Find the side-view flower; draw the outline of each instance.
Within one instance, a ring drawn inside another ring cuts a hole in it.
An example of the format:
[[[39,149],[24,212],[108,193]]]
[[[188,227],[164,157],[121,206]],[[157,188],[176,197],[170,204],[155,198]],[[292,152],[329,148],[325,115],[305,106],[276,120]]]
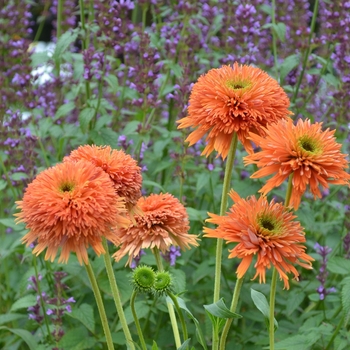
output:
[[[299,207],[301,198],[308,185],[314,197],[321,197],[320,185],[327,189],[329,183],[333,184],[350,185],[350,175],[344,170],[348,168],[347,154],[341,154],[341,149],[342,145],[336,142],[334,135],[335,130],[328,130],[322,131],[322,123],[316,123],[312,124],[308,119],[305,120],[299,119],[295,126],[292,120],[288,119],[267,127],[265,138],[251,132],[249,137],[257,146],[261,147],[261,151],[249,155],[244,158],[245,165],[252,164],[256,164],[260,169],[251,176],[253,178],[259,178],[274,174],[259,191],[264,195],[280,185],[293,173],[293,189],[290,204],[293,205],[295,210]]]
[[[303,229],[298,221],[295,221],[296,216],[282,204],[273,202],[273,200],[269,203],[266,198],[262,196],[258,199],[253,195],[247,199],[243,199],[235,192],[231,189],[230,196],[234,203],[226,216],[220,216],[209,213],[210,218],[205,221],[219,225],[216,229],[204,228],[205,237],[218,238],[222,238],[229,243],[239,243],[230,251],[229,258],[233,258],[238,257],[242,260],[237,269],[237,277],[240,279],[244,276],[252,262],[255,255],[258,256],[254,265],[256,272],[253,279],[259,276],[259,282],[265,283],[265,278],[266,268],[270,269],[272,264],[276,269],[284,283],[284,288],[289,289],[289,283],[287,273],[293,273],[295,279],[298,279],[299,273],[293,265],[296,264],[308,269],[312,268],[311,263],[314,259],[305,253],[306,248],[302,243],[306,241]]]

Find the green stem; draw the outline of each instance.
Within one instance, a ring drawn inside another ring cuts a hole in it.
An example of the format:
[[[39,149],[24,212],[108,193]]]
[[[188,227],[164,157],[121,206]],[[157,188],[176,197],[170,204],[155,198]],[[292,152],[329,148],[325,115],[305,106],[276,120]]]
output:
[[[275,298],[277,282],[277,272],[276,268],[273,268],[273,272],[271,284],[270,297],[270,303],[269,324],[269,332],[270,346],[270,350],[274,350],[274,331],[275,333],[274,324],[274,316],[275,302]],[[292,173],[289,177],[285,201],[285,207],[289,207],[290,199],[292,194],[293,188],[293,177],[294,173]]]
[[[276,0],[272,0],[272,16],[271,16],[273,28],[272,26],[272,40],[273,50],[274,62],[276,73],[276,77],[279,81],[278,61],[277,56],[277,44],[275,26],[276,28],[276,19],[275,21],[276,13]]]
[[[313,13],[312,19],[310,27],[310,31],[308,41],[308,45],[304,58],[302,68],[302,70],[298,78],[295,91],[292,99],[292,103],[295,103],[299,90],[303,77],[305,72],[308,59],[311,52],[311,42],[313,34],[315,30],[316,23],[318,11],[319,0],[315,0],[314,8]]]
[[[44,16],[41,16],[42,19],[41,20],[37,31],[34,39],[33,42],[37,42],[39,39],[41,34],[44,27],[45,22],[45,18],[42,17]],[[46,13],[47,13],[51,4],[51,1],[46,1],[44,7],[42,14],[42,15]]]
[[[277,282],[277,278],[278,276],[276,268],[273,268],[273,272],[271,285],[270,294],[270,303],[269,324],[269,332],[270,346],[270,350],[274,350],[274,336],[275,330],[274,319],[275,299],[276,290]]]
[[[123,309],[119,292],[112,265],[110,256],[108,252],[108,247],[107,242],[105,238],[102,239],[103,246],[105,250],[105,254],[103,255],[108,277],[112,292],[113,297],[117,311],[123,331],[127,342],[131,350],[135,350],[134,342],[133,342],[131,334],[129,330]]]
[[[187,328],[183,314],[181,309],[179,306],[176,296],[174,296],[171,292],[167,292],[168,295],[172,300],[174,304],[176,310],[179,317],[182,328],[184,340],[185,342],[188,338],[188,335]]]
[[[147,6],[146,4],[142,6],[142,32],[144,33],[146,25],[146,19],[148,8],[148,4]]]
[[[6,179],[8,187],[9,187],[12,193],[13,197],[13,198],[17,198],[18,196],[13,185],[12,184],[11,180],[5,165],[4,161],[2,159],[1,152],[0,155],[0,166]]]
[[[240,294],[241,288],[242,287],[244,278],[240,278],[242,279],[237,279],[237,280],[234,291],[231,305],[230,310],[230,311],[235,313],[238,302]],[[231,318],[227,319],[223,329],[220,341],[220,350],[225,350],[227,336],[231,325],[233,320],[234,319]]]
[[[227,207],[228,198],[228,194],[230,186],[232,172],[237,145],[238,138],[236,133],[234,133],[230,148],[227,159],[225,171],[224,181],[223,185],[221,202],[220,213],[221,216],[225,214]],[[216,261],[215,277],[214,298],[214,303],[219,300],[220,292],[221,265],[222,255],[222,248],[223,242],[222,238],[217,240]]]
[[[230,186],[233,167],[237,146],[238,138],[236,131],[233,135],[233,137],[227,159],[223,186],[222,193],[220,212],[220,216],[222,216],[226,213],[228,198],[228,194]],[[216,255],[215,275],[214,290],[214,303],[218,301],[220,296],[221,265],[222,261],[222,255],[223,239],[217,238]],[[212,349],[214,350],[218,349],[219,343],[219,335],[217,331],[215,326],[213,326],[213,334]]]
[[[81,26],[84,32],[84,37],[82,41],[82,49],[85,50],[88,48],[89,42],[89,36],[88,38],[85,22],[84,0],[79,0],[80,16]],[[90,85],[88,81],[86,81],[85,84],[86,95],[86,99],[87,101],[90,99],[91,95]]]
[[[171,303],[167,303],[168,310],[170,318],[174,336],[176,347],[177,348],[181,347],[181,341],[178,327],[175,315],[173,306]],[[156,264],[159,271],[164,271],[163,265],[161,259],[159,251],[157,247],[156,247],[152,249],[152,251],[156,260]]]
[[[46,313],[45,304],[42,295],[39,278],[39,275],[37,267],[37,257],[35,256],[33,256],[33,265],[35,273],[36,283],[37,291],[39,295],[40,302],[43,314],[46,327],[48,334],[49,340],[50,338],[51,343],[54,343],[54,341],[52,337],[52,335],[49,328],[49,321]]]
[[[142,350],[147,350],[147,348],[143,335],[140,325],[135,308],[135,300],[137,295],[137,291],[134,290],[131,297],[130,301],[130,305],[134,320],[135,325],[137,329],[138,334],[141,344]]]
[[[63,4],[63,0],[58,0],[57,11],[57,29],[56,34],[58,40],[61,37],[62,33],[62,22]]]
[[[325,349],[325,350],[329,350],[331,349],[331,345],[332,345],[335,338],[338,334],[343,324],[345,317],[345,315],[343,315],[337,326],[337,327],[333,333],[331,338],[326,348]]]
[[[106,339],[108,350],[114,350],[114,347],[111,334],[109,327],[107,318],[105,310],[100,292],[98,286],[94,273],[90,264],[88,263],[89,264],[85,264],[86,269],[93,291],[96,301],[100,316],[101,321]]]

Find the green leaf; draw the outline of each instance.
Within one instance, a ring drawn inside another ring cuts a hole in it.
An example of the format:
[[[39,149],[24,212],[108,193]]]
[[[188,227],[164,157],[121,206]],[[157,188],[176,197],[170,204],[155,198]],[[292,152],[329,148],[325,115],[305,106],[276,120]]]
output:
[[[300,62],[300,57],[298,54],[294,54],[285,58],[283,62],[280,67],[280,80],[281,82],[284,81],[285,77],[296,67],[297,67]]]
[[[327,268],[330,272],[338,274],[345,275],[350,274],[350,260],[348,260],[342,257],[333,257],[328,261]]]
[[[79,121],[82,132],[85,133],[88,129],[89,124],[90,122],[93,118],[95,114],[95,109],[90,107],[87,107],[80,112],[79,117]]]
[[[286,306],[286,312],[288,315],[292,314],[292,312],[296,310],[302,302],[306,296],[305,293],[298,291],[292,291],[289,295]]]
[[[29,331],[21,329],[14,329],[3,326],[2,327],[1,325],[0,330],[5,330],[9,331],[14,334],[20,337],[28,346],[30,350],[37,350],[38,346],[38,344],[35,339],[34,337]]]
[[[192,221],[198,221],[203,222],[207,216],[207,212],[203,210],[198,210],[194,208],[188,207],[186,207],[186,210],[189,216],[189,219]]]
[[[112,147],[112,148],[116,148],[117,146],[118,138],[118,134],[114,131],[108,128],[104,127],[97,131],[93,129],[90,133],[90,136],[93,142],[97,145],[108,145]]]
[[[27,315],[16,313],[7,313],[9,314],[4,314],[0,315],[0,325],[22,318],[27,318]]]
[[[11,228],[16,231],[20,231],[24,229],[24,225],[25,224],[21,223],[16,224],[15,222],[15,218],[2,218],[4,219],[0,219],[0,224],[5,225],[3,226]]]
[[[115,75],[109,74],[109,75],[104,77],[104,80],[109,84],[112,89],[112,92],[116,93],[116,92],[120,91],[119,83],[118,79]]]
[[[225,304],[222,297],[221,299],[220,299],[220,300],[215,303],[207,305],[203,305],[207,312],[208,312],[214,316],[221,318],[227,319],[230,318],[242,318],[242,316],[236,313],[230,311]]]
[[[54,120],[56,120],[67,115],[72,111],[75,109],[75,104],[72,100],[71,102],[69,102],[60,106],[56,112],[54,118]]]
[[[164,193],[167,191],[158,183],[153,181],[147,180],[143,180],[142,182],[143,186],[148,186],[158,188]]]
[[[135,134],[138,127],[140,123],[139,121],[135,120],[128,122],[123,130],[121,134],[126,135],[128,135]]]
[[[342,282],[344,283],[342,289],[341,293],[342,301],[342,305],[345,316],[345,323],[346,325],[348,321],[350,316],[350,277],[348,277]]]
[[[36,296],[32,295],[27,295],[19,299],[15,302],[14,303],[11,308],[10,311],[13,311],[18,310],[23,308],[27,308],[36,304],[37,300],[36,301]]]
[[[58,40],[53,55],[53,59],[56,60],[60,59],[62,55],[77,38],[78,34],[78,30],[74,30],[72,31],[68,31],[62,34],[60,38]]]
[[[267,15],[271,16],[272,12],[272,7],[266,4],[264,4],[260,6],[260,10],[267,14]]]
[[[186,289],[186,276],[184,271],[178,269],[172,268],[170,268],[170,271],[173,278],[173,280],[172,284],[174,289],[176,293],[180,293],[185,291]]]
[[[185,301],[182,299],[178,297],[176,297],[180,308],[186,311],[187,315],[192,319],[195,324],[196,328],[196,334],[198,342],[202,345],[203,349],[207,350],[207,347],[205,339],[199,322],[193,315],[187,307]],[[167,304],[168,303],[172,303],[170,304],[174,305],[172,300],[170,297],[166,297]]]
[[[255,305],[261,313],[265,316],[265,319],[268,323],[269,321],[269,305],[266,298],[262,293],[255,290],[251,288],[251,297]],[[274,317],[274,321],[275,329],[279,328],[278,327],[278,324],[275,318]]]
[[[329,73],[325,75],[322,75],[322,78],[329,84],[337,88],[339,88],[340,82],[340,81],[337,77],[330,73]]]
[[[277,35],[280,40],[280,41],[284,42],[285,40],[286,29],[286,25],[284,23],[280,22],[276,24],[272,24],[272,27],[274,31]]]
[[[23,172],[16,172],[18,173],[14,173],[11,175],[11,179],[14,181],[20,181],[24,179],[27,179],[28,178],[28,174],[27,174]]]
[[[197,195],[200,190],[208,185],[210,180],[210,174],[209,176],[208,172],[202,172],[198,177],[196,187],[196,194],[197,192]]]
[[[187,339],[177,350],[183,350],[187,349],[191,340],[191,338]]]
[[[73,308],[72,312],[70,313],[66,313],[66,315],[70,315],[69,316],[78,320],[89,330],[93,333],[95,332],[95,323],[93,307],[91,305],[87,304],[82,304],[77,308]]]
[[[153,340],[152,349],[150,350],[158,350],[158,347],[156,342],[154,341]]]
[[[7,182],[5,180],[1,179],[0,180],[0,191],[6,188],[7,184]]]
[[[59,348],[73,350],[78,350],[91,349],[95,348],[94,345],[96,344],[96,340],[93,338],[88,336],[88,331],[84,328],[74,328],[67,332],[62,338],[59,343]]]
[[[283,340],[282,341],[275,344],[275,350],[309,350],[312,345],[318,340],[318,337],[313,333],[309,335],[296,335]]]

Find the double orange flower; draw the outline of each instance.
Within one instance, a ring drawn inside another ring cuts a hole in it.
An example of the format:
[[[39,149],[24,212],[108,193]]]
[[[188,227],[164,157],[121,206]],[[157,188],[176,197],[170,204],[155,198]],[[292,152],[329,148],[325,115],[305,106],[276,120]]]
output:
[[[172,244],[184,249],[192,245],[198,245],[196,236],[187,234],[189,228],[186,210],[182,204],[170,194],[151,195],[147,198],[140,197],[142,182],[141,170],[136,161],[122,151],[112,150],[109,146],[101,147],[85,145],[75,150],[59,164],[40,173],[26,190],[22,201],[17,202],[20,213],[16,214],[18,222],[25,222],[29,232],[22,239],[27,245],[38,242],[33,251],[37,255],[47,248],[45,259],[54,259],[61,248],[60,262],[67,262],[71,252],[75,252],[80,263],[88,263],[87,247],[91,246],[97,255],[106,253],[101,242],[103,237],[121,248],[115,256],[118,261],[125,255],[129,255],[129,262],[138,254],[141,248],[159,248],[164,254]]]

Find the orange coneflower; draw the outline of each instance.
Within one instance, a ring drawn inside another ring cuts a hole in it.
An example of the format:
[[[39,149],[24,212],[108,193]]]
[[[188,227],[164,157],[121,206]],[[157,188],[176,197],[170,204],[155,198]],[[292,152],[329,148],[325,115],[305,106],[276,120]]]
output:
[[[280,122],[267,128],[267,136],[264,138],[254,134],[250,134],[250,139],[259,146],[261,147],[261,151],[244,158],[245,165],[255,163],[261,169],[254,173],[251,177],[258,178],[270,175],[276,173],[260,190],[264,195],[281,184],[293,173],[293,189],[290,204],[293,205],[295,210],[299,207],[301,197],[305,191],[308,184],[314,197],[321,197],[321,192],[318,185],[328,188],[328,183],[349,185],[350,175],[344,171],[348,166],[345,154],[340,153],[341,145],[337,143],[334,134],[335,130],[329,130],[321,131],[322,123],[317,123],[311,124],[309,120],[302,121],[300,118],[295,126],[291,119]]]
[[[265,136],[264,126],[274,123],[292,114],[288,109],[290,103],[286,94],[276,81],[261,69],[245,65],[240,65],[236,62],[233,66],[224,66],[218,69],[212,69],[206,74],[201,76],[194,85],[190,97],[188,110],[189,116],[178,121],[180,124],[178,128],[197,127],[186,139],[191,145],[199,141],[204,135],[208,133],[206,138],[207,144],[202,154],[207,156],[214,150],[225,159],[228,153],[234,132],[237,132],[239,139],[250,154],[254,150],[247,138],[250,131]]]
[[[121,198],[117,196],[109,177],[103,170],[86,161],[61,163],[42,172],[28,185],[22,201],[16,202],[21,212],[16,214],[18,222],[24,222],[29,231],[21,240],[28,245],[37,240],[37,244],[32,252],[38,255],[47,247],[45,258],[53,261],[60,247],[61,249],[60,262],[67,262],[71,251],[76,252],[79,262],[88,263],[87,247],[91,246],[98,255],[105,253],[102,243],[102,236],[116,244],[119,243],[117,236],[111,228],[119,225],[128,226],[130,221],[120,214],[126,212],[124,202]]]
[[[64,158],[64,161],[75,161],[83,159],[92,162],[96,166],[102,168],[110,177],[113,182],[117,194],[125,199],[126,206],[129,211],[133,211],[133,208],[141,195],[142,180],[141,169],[137,164],[137,163],[132,157],[121,150],[117,150],[113,149],[109,146],[104,146],[86,145],[84,146],[80,146],[77,150],[73,150],[69,156]]]
[[[211,218],[205,221],[219,225],[216,229],[204,228],[205,237],[221,238],[225,240],[229,243],[233,242],[238,243],[234,249],[230,250],[229,258],[237,257],[243,259],[237,269],[237,277],[242,279],[252,262],[254,254],[257,258],[255,265],[256,273],[253,279],[259,276],[259,282],[265,282],[265,276],[266,268],[270,268],[272,264],[276,268],[284,282],[284,287],[289,289],[289,285],[287,273],[293,273],[296,280],[298,279],[299,273],[292,264],[297,264],[308,269],[312,268],[311,263],[314,259],[305,253],[306,247],[299,244],[305,241],[303,229],[298,221],[294,221],[295,217],[284,205],[271,201],[269,204],[265,197],[256,198],[252,196],[246,200],[239,197],[237,193],[232,190],[229,197],[235,202],[226,216],[220,216],[209,213]],[[305,263],[301,262],[302,259]]]
[[[178,246],[182,249],[189,248],[190,245],[197,246],[197,236],[188,234],[189,226],[188,216],[185,207],[174,197],[170,194],[152,194],[147,197],[141,197],[137,203],[144,215],[135,215],[136,226],[132,224],[127,228],[123,228],[119,229],[119,238],[121,242],[120,249],[113,255],[118,262],[127,253],[129,256],[127,263],[131,263],[133,258],[139,254],[141,249],[148,248],[157,248],[163,253],[169,250],[171,245]]]

